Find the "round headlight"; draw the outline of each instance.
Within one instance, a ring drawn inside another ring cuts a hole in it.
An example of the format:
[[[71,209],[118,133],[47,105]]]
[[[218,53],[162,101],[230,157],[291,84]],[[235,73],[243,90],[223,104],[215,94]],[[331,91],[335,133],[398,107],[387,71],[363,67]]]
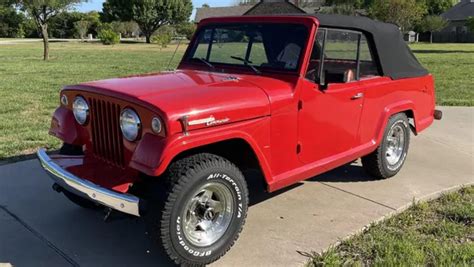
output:
[[[74,101],[73,104],[73,113],[75,118],[78,123],[82,125],[86,124],[88,118],[89,112],[89,107],[86,101],[83,97],[79,96],[77,96]]]
[[[162,124],[160,119],[156,117],[155,116],[152,120],[152,129],[154,133],[159,134],[161,133],[162,129]]]
[[[124,138],[128,140],[129,141],[135,141],[138,137],[140,130],[141,126],[141,122],[139,117],[137,113],[131,109],[127,108],[122,111],[120,118],[120,125]]]

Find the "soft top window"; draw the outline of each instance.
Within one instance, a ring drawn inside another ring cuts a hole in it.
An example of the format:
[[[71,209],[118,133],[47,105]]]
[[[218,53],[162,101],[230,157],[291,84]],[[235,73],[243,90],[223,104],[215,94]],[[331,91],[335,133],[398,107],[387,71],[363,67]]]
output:
[[[237,24],[220,24],[204,26],[200,29],[192,46],[185,58],[186,61],[195,63],[208,65],[211,68],[219,67],[224,69],[226,65],[233,66],[240,66],[251,69],[256,72],[265,71],[290,71],[294,72],[298,70],[300,66],[303,52],[309,35],[306,26],[300,24],[258,23],[239,23]]]

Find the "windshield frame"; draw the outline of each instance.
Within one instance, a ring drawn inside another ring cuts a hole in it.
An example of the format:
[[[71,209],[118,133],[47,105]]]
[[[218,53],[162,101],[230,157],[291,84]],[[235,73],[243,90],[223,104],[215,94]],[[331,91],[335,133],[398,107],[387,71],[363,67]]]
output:
[[[199,26],[184,55],[180,64],[180,68],[182,64],[186,65],[195,66],[202,68],[204,64],[191,59],[191,54],[193,56],[199,44],[199,38],[205,30],[222,27],[230,27],[242,25],[246,25],[248,28],[257,27],[266,24],[295,25],[304,27],[306,36],[303,41],[298,61],[297,67],[293,69],[277,68],[265,66],[251,65],[257,68],[261,73],[275,73],[284,74],[299,75],[303,69],[307,50],[308,48],[308,43],[311,37],[311,29],[307,24],[296,21],[266,21],[262,22],[256,21],[243,21],[215,22],[205,23]],[[249,65],[241,64],[235,64],[219,62],[214,62],[210,62],[216,68],[209,68],[204,66],[209,72],[225,72],[231,70],[240,70],[244,72],[249,72],[256,73],[249,68]]]

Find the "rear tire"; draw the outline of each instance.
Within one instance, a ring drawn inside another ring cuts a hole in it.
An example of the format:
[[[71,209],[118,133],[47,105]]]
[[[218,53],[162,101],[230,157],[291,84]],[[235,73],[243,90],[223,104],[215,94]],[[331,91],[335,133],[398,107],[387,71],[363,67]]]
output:
[[[401,169],[406,159],[409,147],[410,135],[410,128],[407,116],[402,112],[391,117],[388,122],[381,142],[378,148],[372,153],[362,158],[362,164],[365,170],[374,177],[381,179],[386,179],[395,176]]]
[[[158,239],[169,256],[176,264],[188,266],[200,266],[214,262],[224,255],[233,245],[238,238],[245,222],[248,206],[248,190],[244,176],[236,166],[227,160],[217,155],[204,153],[187,157],[174,162],[169,168],[166,174],[167,185],[155,190],[153,199],[148,203],[149,211],[146,220],[153,238]]]

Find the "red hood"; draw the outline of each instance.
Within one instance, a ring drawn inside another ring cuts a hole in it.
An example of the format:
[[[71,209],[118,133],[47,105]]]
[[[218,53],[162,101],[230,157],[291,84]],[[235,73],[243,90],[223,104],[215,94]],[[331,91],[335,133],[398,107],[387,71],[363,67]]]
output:
[[[86,83],[76,86],[72,86],[65,88],[75,90],[85,89],[101,94],[112,94],[122,96],[128,99],[137,99],[161,110],[171,123],[177,122],[182,116],[189,115],[189,121],[203,119],[212,116],[217,120],[228,120],[229,123],[270,115],[269,95],[266,89],[256,85],[255,79],[259,78],[258,85],[267,84],[273,87],[277,84],[290,89],[289,84],[270,78],[258,76],[226,74],[189,70],[179,70],[179,71],[104,80]]]

